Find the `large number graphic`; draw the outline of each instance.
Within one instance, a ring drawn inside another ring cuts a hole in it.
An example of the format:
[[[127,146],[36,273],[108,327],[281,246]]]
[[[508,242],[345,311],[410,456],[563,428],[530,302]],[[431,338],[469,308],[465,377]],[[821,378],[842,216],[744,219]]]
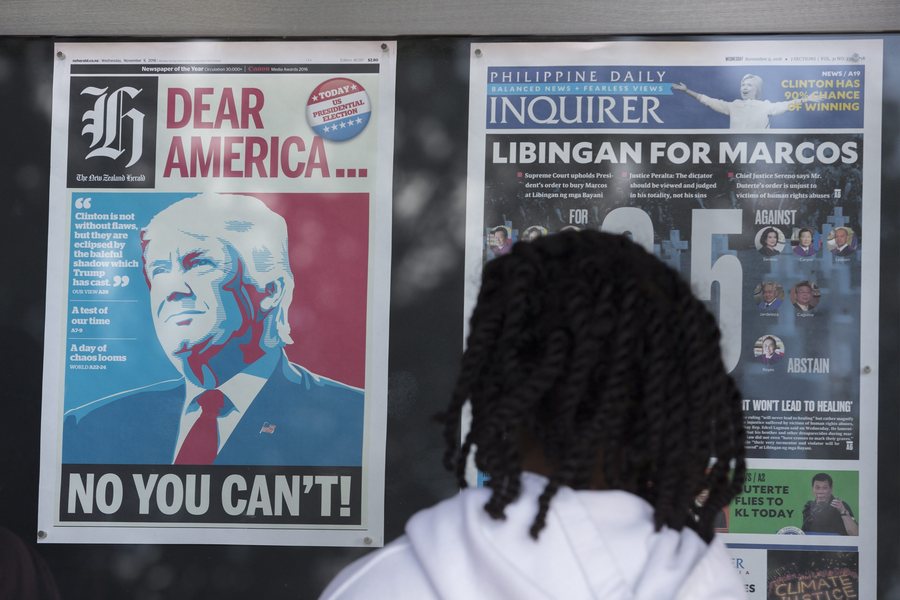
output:
[[[717,312],[722,335],[722,355],[726,370],[730,372],[737,366],[741,352],[742,303],[741,294],[743,273],[740,261],[734,255],[722,255],[713,262],[713,234],[740,234],[742,230],[742,218],[740,209],[703,209],[692,211],[692,243],[690,277],[692,290],[701,300],[708,301],[712,300],[712,283],[719,283],[718,306]],[[611,233],[630,233],[633,240],[649,251],[653,251],[654,228],[650,216],[643,210],[633,207],[619,207],[610,212],[604,220],[601,229]]]
[[[601,229],[608,232],[621,234],[630,233],[633,241],[643,247],[649,252],[653,253],[653,243],[654,229],[650,216],[643,210],[633,207],[620,207],[611,211],[604,220]]]
[[[712,284],[716,281],[719,285],[719,296],[718,316],[720,328],[722,332],[722,355],[726,370],[730,372],[737,366],[741,352],[742,310],[742,265],[735,255],[723,255],[712,261],[712,243],[714,234],[740,234],[742,230],[742,211],[738,209],[694,209],[692,213],[692,239],[690,276],[692,291],[702,300],[708,301],[712,299]]]

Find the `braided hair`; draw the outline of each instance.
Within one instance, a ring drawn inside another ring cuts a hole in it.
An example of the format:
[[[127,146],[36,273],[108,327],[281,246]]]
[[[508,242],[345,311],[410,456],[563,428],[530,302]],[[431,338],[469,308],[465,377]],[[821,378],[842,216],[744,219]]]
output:
[[[490,477],[486,484],[493,491],[484,509],[495,519],[504,519],[504,509],[520,495],[524,438],[535,442],[550,465],[549,481],[539,498],[537,515],[529,532],[535,540],[545,525],[550,501],[561,486],[591,489],[599,472],[605,488],[626,490],[643,498],[654,507],[655,529],[692,527],[706,542],[712,539],[716,515],[740,490],[745,475],[744,440],[740,394],[721,362],[718,323],[676,272],[624,236],[585,231],[561,233],[514,245],[511,253],[486,263],[458,380],[448,408],[441,416],[447,448],[443,462],[465,488],[465,464],[474,447],[476,466]],[[472,426],[460,445],[460,418],[465,403],[471,402]],[[705,490],[709,497],[701,504],[694,499]]]

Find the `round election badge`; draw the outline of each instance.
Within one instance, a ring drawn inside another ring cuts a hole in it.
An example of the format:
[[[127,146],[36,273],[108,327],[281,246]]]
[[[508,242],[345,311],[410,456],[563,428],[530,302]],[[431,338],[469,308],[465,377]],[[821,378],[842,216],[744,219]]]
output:
[[[365,89],[359,84],[351,79],[339,77],[324,81],[314,89],[307,102],[307,121],[316,133],[327,140],[342,141],[351,139],[361,133],[368,123],[371,115],[371,102]]]

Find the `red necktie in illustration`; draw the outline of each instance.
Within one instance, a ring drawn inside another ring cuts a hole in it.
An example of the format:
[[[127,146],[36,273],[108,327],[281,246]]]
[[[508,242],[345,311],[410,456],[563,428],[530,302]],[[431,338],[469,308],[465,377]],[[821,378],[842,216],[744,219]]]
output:
[[[205,465],[212,464],[218,452],[218,442],[217,419],[224,405],[224,394],[216,389],[202,392],[196,399],[201,409],[201,414],[188,433],[175,460],[175,464],[188,464]]]

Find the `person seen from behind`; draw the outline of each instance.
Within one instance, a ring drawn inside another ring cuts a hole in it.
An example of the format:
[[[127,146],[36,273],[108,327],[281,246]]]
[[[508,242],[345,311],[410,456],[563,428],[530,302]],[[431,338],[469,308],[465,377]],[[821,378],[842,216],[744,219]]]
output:
[[[677,273],[625,237],[586,230],[556,234],[513,245],[511,253],[486,263],[459,376],[448,409],[440,415],[446,443],[445,466],[455,473],[463,492],[411,517],[404,536],[345,568],[323,593],[323,600],[378,598],[629,600],[669,599],[724,600],[744,598],[744,588],[713,528],[719,513],[740,490],[746,472],[740,393],[721,362],[717,322]],[[470,455],[487,480],[484,488],[466,488],[466,465]],[[468,403],[471,407],[471,424],[460,445],[461,414]],[[705,490],[702,504],[694,499]]]

